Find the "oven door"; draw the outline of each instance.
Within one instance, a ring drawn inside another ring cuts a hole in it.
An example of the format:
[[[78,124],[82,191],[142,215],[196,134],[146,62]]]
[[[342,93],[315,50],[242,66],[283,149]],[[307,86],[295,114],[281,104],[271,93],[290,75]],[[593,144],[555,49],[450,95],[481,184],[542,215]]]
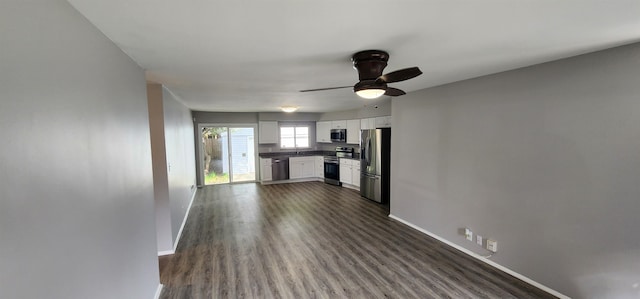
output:
[[[334,185],[338,185],[340,184],[339,179],[339,162],[335,161],[325,161],[324,164],[324,173],[325,183],[334,184]]]

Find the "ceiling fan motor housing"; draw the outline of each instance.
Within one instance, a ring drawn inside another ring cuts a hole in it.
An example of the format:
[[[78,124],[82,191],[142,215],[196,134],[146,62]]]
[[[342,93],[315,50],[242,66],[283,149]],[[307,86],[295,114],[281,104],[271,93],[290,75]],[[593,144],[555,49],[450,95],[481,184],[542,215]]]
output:
[[[389,58],[389,54],[387,52],[379,50],[368,50],[364,51],[358,52],[352,56],[352,60],[354,67],[358,72],[360,81],[375,80],[382,75],[383,70],[387,66],[387,62]]]

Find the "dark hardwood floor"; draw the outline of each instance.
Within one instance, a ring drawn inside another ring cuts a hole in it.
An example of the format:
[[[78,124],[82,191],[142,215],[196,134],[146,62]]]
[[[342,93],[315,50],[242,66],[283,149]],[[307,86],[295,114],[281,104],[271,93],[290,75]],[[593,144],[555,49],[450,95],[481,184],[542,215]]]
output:
[[[271,185],[249,184],[211,186],[199,189],[175,255],[160,258],[161,283],[165,285],[160,298],[438,298],[556,298],[511,276],[475,260],[432,238],[387,217],[387,207],[361,198],[356,191],[316,182]]]

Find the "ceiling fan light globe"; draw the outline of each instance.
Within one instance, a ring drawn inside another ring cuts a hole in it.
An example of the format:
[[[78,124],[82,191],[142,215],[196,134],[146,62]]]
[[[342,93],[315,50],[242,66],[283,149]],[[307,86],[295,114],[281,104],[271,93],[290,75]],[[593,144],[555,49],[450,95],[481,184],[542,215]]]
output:
[[[386,90],[382,89],[373,88],[371,89],[367,89],[357,90],[355,93],[359,96],[366,99],[373,99],[378,98],[384,94]]]

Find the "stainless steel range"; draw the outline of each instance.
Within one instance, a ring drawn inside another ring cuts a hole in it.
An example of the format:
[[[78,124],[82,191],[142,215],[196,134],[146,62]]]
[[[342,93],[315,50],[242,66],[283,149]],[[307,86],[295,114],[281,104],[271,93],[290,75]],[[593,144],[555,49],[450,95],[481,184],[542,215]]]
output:
[[[353,148],[345,147],[336,147],[336,151],[335,156],[332,155],[324,157],[324,179],[325,183],[339,186],[341,185],[340,181],[339,164],[339,158],[353,158],[354,150]]]

